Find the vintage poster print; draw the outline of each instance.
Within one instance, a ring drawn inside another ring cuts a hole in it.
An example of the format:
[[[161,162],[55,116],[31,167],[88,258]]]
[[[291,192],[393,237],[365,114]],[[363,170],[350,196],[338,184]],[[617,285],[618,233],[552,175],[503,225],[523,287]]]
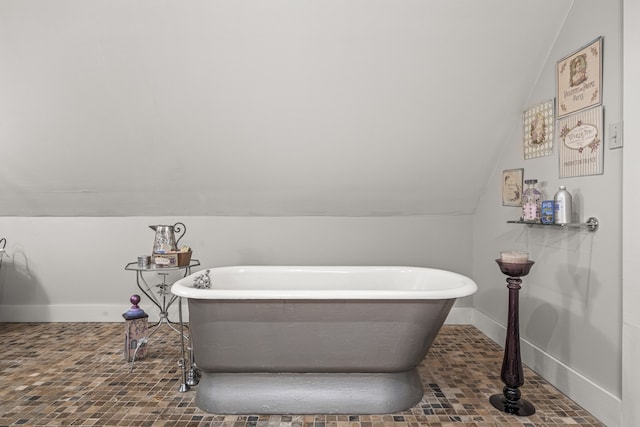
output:
[[[591,109],[579,112],[558,121],[559,137],[559,172],[560,178],[603,174],[603,156],[604,155],[602,126],[603,120],[603,110],[600,106]]]
[[[502,202],[503,206],[522,206],[523,179],[524,169],[511,169],[503,171],[502,182]]]
[[[549,155],[553,153],[554,129],[555,118],[554,109],[554,100],[552,99],[527,109],[523,114],[524,157],[525,159],[529,159]]]
[[[557,91],[556,98],[557,106],[556,111],[558,118],[566,116],[581,110],[602,104],[602,89],[601,85],[602,67],[602,37],[600,37],[583,48],[557,62],[556,71],[556,79]]]

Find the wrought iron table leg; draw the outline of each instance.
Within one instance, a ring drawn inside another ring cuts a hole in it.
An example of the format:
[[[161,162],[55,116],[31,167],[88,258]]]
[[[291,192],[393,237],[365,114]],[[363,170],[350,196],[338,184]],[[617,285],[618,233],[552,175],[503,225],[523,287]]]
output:
[[[185,341],[184,330],[184,326],[182,312],[182,298],[179,298],[178,301],[179,321],[180,325],[181,345],[181,358],[179,362],[179,365],[182,371],[182,383],[179,388],[179,392],[184,392],[189,391],[190,387],[187,381],[187,373],[185,353],[185,346],[184,339]]]

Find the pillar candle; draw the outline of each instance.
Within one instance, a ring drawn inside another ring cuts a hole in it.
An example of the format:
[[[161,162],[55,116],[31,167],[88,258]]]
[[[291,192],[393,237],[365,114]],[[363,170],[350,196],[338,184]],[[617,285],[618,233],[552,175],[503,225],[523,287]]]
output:
[[[501,257],[501,261],[505,263],[516,263],[520,264],[528,262],[528,252],[512,251],[504,251],[500,253]]]

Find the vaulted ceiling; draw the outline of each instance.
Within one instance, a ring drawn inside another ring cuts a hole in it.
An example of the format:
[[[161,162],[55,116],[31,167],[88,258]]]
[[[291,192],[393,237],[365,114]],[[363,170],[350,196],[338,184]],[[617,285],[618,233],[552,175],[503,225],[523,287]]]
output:
[[[572,4],[572,0],[276,0],[270,1],[86,0],[3,0],[0,4],[0,215],[86,215],[338,215],[359,216],[472,213],[495,165],[496,156],[518,125],[522,109]]]

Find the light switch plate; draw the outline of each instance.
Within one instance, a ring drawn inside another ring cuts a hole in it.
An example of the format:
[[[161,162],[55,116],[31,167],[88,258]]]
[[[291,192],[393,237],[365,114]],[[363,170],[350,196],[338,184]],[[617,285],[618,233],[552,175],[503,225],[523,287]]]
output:
[[[609,148],[612,149],[623,148],[623,126],[622,122],[616,122],[618,123],[613,123],[609,125]]]

